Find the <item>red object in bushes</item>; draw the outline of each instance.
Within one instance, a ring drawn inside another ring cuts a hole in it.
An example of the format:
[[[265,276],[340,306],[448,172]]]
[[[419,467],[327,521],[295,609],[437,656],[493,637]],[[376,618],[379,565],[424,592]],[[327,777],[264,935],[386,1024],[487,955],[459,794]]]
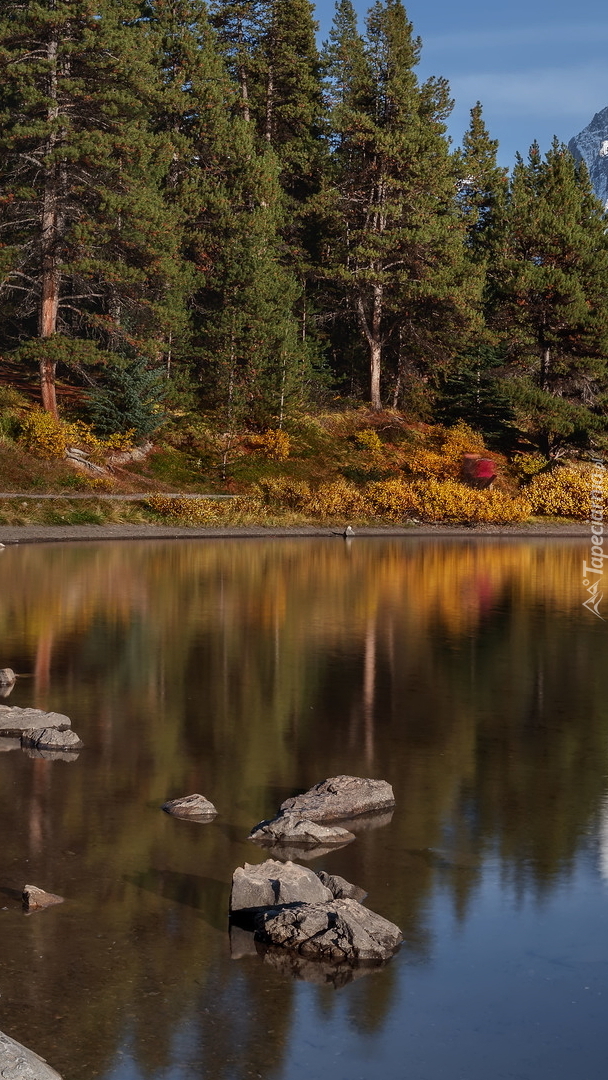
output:
[[[496,474],[496,470],[495,463],[490,459],[481,458],[474,463],[474,476],[479,479],[495,478]]]
[[[491,459],[483,458],[479,455],[473,454],[465,454],[463,457],[461,471],[461,478],[472,486],[481,488],[490,486],[497,474],[495,462]]]

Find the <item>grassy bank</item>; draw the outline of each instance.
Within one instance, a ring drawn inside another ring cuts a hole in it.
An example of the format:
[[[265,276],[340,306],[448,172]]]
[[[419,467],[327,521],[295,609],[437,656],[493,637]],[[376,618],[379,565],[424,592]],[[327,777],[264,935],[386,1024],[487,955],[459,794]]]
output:
[[[227,436],[201,420],[175,417],[139,460],[131,459],[129,437],[100,440],[82,421],[54,420],[16,393],[8,393],[0,403],[0,491],[16,496],[0,499],[0,525],[177,524],[196,526],[374,526],[431,523],[478,525],[521,524],[539,517],[564,521],[585,520],[590,514],[591,466],[577,461],[555,468],[537,454],[521,453],[510,459],[486,447],[482,438],[463,423],[452,428],[410,423],[397,411],[378,413],[362,408],[300,416],[281,429]],[[492,458],[498,475],[491,490],[477,490],[460,480],[464,454],[474,454]],[[191,496],[230,495],[231,499],[213,500]],[[59,497],[51,501],[39,497],[51,493]],[[138,494],[136,502],[119,497]]]

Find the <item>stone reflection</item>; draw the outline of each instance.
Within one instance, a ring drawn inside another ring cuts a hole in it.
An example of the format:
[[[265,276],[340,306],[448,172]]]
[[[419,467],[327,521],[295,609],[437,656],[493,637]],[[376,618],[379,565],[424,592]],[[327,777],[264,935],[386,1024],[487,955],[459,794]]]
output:
[[[23,754],[0,754],[4,864],[1,888],[18,889],[30,877],[70,900],[3,943],[3,1028],[51,1060],[60,1073],[86,1080],[110,1077],[118,1050],[128,1043],[142,1078],[169,1071],[183,1024],[193,1031],[193,1074],[243,1080],[250,1074],[280,1078],[299,981],[307,978],[308,966],[270,955],[232,964],[225,907],[233,868],[242,861],[268,857],[244,841],[252,824],[275,814],[278,788],[289,795],[338,773],[384,778],[393,785],[397,802],[392,820],[380,830],[361,831],[347,847],[322,853],[314,865],[366,884],[369,906],[404,929],[405,942],[398,963],[347,986],[317,970],[308,988],[329,1017],[338,988],[360,1030],[380,1031],[395,1001],[399,964],[430,957],[435,947],[427,925],[429,899],[438,887],[448,891],[459,917],[466,920],[489,857],[499,858],[505,889],[541,895],[566,877],[600,814],[608,770],[608,665],[603,664],[602,626],[580,607],[581,546],[558,542],[383,540],[338,540],[47,545],[5,551],[0,564],[0,630],[4,663],[33,677],[17,681],[11,702],[70,714],[87,747],[77,761],[30,760]],[[203,829],[158,813],[168,792],[204,791],[218,809],[218,819]]]

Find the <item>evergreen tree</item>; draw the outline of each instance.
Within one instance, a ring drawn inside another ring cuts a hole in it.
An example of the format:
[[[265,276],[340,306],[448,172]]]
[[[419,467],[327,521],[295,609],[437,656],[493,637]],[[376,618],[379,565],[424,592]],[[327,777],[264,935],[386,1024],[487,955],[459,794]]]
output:
[[[196,349],[203,372],[209,403],[219,412],[230,441],[241,427],[250,424],[260,427],[282,423],[286,413],[304,398],[310,377],[310,358],[293,311],[300,291],[293,275],[283,264],[283,244],[281,239],[282,203],[278,179],[279,165],[271,150],[257,154],[250,142],[248,153],[242,153],[252,127],[239,120],[234,135],[239,138],[238,154],[234,155],[234,166],[224,179],[223,200],[217,197],[212,216],[206,223],[206,233],[214,238],[205,285],[198,298],[199,312]]]
[[[426,378],[434,366],[446,362],[474,319],[479,287],[477,275],[467,271],[464,250],[464,226],[457,209],[455,172],[445,135],[445,120],[452,109],[446,82],[435,78],[419,87],[414,71],[421,50],[400,0],[379,0],[369,12],[365,44],[357,38],[352,5],[341,1],[329,51],[329,84],[334,107],[331,121],[335,131],[335,183],[329,213],[332,234],[327,246],[328,275],[343,286],[369,351],[371,407],[382,408],[382,374],[385,357],[392,356],[395,363],[393,401],[397,400],[405,379]]]
[[[491,320],[507,344],[513,380],[512,392],[522,419],[545,453],[555,456],[567,441],[586,439],[596,427],[607,387],[608,361],[608,241],[605,214],[593,194],[584,164],[577,165],[565,146],[555,140],[543,161],[537,144],[532,145],[527,163],[518,156],[502,218],[495,258],[490,269]]]
[[[482,116],[482,106],[478,101],[471,111],[470,125],[463,139],[462,148],[456,153],[456,163],[459,180],[459,191],[458,202],[466,224],[469,249],[475,258],[487,258],[497,211],[506,195],[508,184],[508,170],[497,165],[498,141],[490,138]]]
[[[4,73],[0,96],[0,179],[2,254],[0,289],[4,299],[5,340],[36,336],[43,341],[57,333],[96,338],[112,350],[159,355],[180,306],[177,220],[163,201],[161,187],[171,159],[170,141],[149,131],[150,109],[156,81],[149,38],[144,24],[138,21],[139,5],[131,0],[44,0],[25,3],[3,0],[0,4],[0,59]],[[55,365],[48,350],[42,350],[40,364],[43,407],[55,412]]]
[[[95,429],[103,436],[133,431],[137,437],[142,438],[152,435],[162,426],[165,416],[162,406],[166,390],[166,382],[158,370],[150,369],[141,357],[130,361],[114,363],[106,369],[103,385],[89,394],[90,411]]]
[[[234,80],[239,89],[239,109],[245,121],[251,121],[251,97],[261,79],[261,62],[260,54],[264,11],[266,7],[266,0],[212,0],[210,8],[211,22],[218,32],[218,38],[222,51]]]
[[[283,194],[278,179],[279,163],[264,139],[259,139],[248,112],[250,97],[248,60],[240,45],[252,39],[257,4],[226,4],[215,15],[218,32],[225,35],[223,51],[238,78],[230,84],[215,35],[198,0],[157,0],[153,8],[161,47],[163,78],[166,91],[165,122],[177,136],[168,196],[178,203],[184,222],[184,255],[192,271],[190,360],[205,402],[216,410],[230,441],[245,424],[281,423],[285,414],[304,390],[307,377],[307,348],[301,340],[294,311],[301,291],[285,262]]]

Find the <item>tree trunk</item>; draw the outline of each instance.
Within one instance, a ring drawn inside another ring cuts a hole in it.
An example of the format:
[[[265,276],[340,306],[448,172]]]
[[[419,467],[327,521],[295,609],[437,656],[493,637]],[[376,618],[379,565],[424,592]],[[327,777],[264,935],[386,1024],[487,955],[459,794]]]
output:
[[[367,319],[363,298],[360,293],[355,300],[361,329],[368,343],[370,359],[370,403],[373,410],[382,411],[381,392],[382,340],[383,288],[382,284],[375,284],[373,288],[373,295],[371,317]]]
[[[382,348],[380,341],[374,339],[370,345],[370,402],[371,406],[374,411],[381,411],[382,407],[380,387]]]
[[[274,101],[274,81],[272,63],[269,68],[267,80],[266,106],[265,129],[265,138],[270,143],[272,139],[273,125]]]
[[[541,390],[545,391],[549,389],[549,378],[550,356],[550,351],[549,347],[543,346],[543,350],[541,356],[540,381],[540,386]]]
[[[55,127],[59,114],[58,101],[58,78],[57,65],[58,43],[56,39],[49,43],[47,53],[49,64],[49,95],[51,102],[46,116],[52,126],[47,142],[41,228],[41,294],[39,316],[39,337],[45,341],[56,333],[59,301],[60,277],[57,255],[58,225],[58,213],[60,173],[54,154],[58,133]],[[55,377],[56,363],[43,355],[40,361],[41,394],[43,408],[57,417]]]

